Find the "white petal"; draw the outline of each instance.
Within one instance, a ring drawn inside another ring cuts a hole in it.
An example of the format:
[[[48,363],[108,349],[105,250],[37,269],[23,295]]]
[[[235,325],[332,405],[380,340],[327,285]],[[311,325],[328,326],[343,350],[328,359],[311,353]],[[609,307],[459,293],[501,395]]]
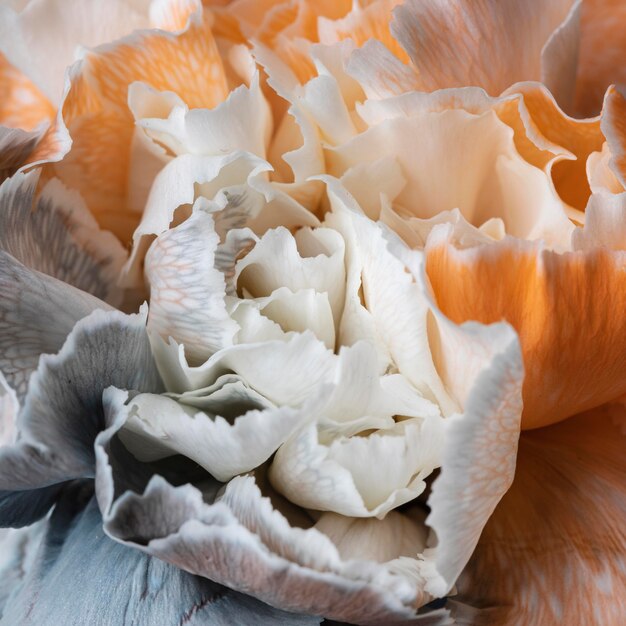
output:
[[[184,405],[164,396],[141,394],[132,399],[129,405],[129,418],[125,426],[138,437],[125,441],[137,458],[144,461],[155,458],[154,448],[146,448],[147,455],[143,455],[143,439],[157,444],[159,448],[169,450],[170,455],[177,453],[182,454],[198,463],[219,480],[224,482],[239,474],[253,470],[267,460],[284,440],[307,418],[308,411],[289,408],[250,409],[231,421],[218,414],[213,416]]]
[[[403,420],[388,430],[375,431],[372,435],[337,438],[324,446],[314,424],[305,428],[278,449],[270,470],[270,478],[274,487],[292,501],[307,508],[330,511],[353,517],[384,517],[390,510],[417,497],[426,488],[423,480],[437,467],[443,442],[443,423],[439,418],[419,419]]]
[[[230,315],[241,326],[236,338],[237,343],[251,343],[273,339],[280,339],[282,335],[309,330],[332,351],[335,347],[335,326],[327,293],[318,293],[313,289],[304,289],[294,292],[285,287],[281,287],[272,292],[268,297],[240,300]]]
[[[150,304],[149,329],[166,339],[170,337],[183,344],[190,362],[196,364],[204,362],[210,355],[222,348],[232,344],[238,326],[227,313],[224,299],[226,287],[224,275],[216,266],[216,252],[220,239],[215,231],[213,217],[197,204],[191,217],[179,226],[164,233],[155,240],[146,256],[145,271],[150,287]]]
[[[286,404],[296,406],[307,400],[322,384],[332,379],[335,371],[335,357],[311,332],[307,331],[282,340],[235,346],[221,350],[200,366],[191,368],[185,360],[183,348],[172,341],[167,345],[160,340],[153,342],[153,348],[158,366],[168,389],[178,393],[203,388],[213,384],[218,377],[227,372],[233,372],[241,377],[250,386],[276,405]]]
[[[261,90],[257,73],[250,87],[242,85],[231,92],[225,101],[213,109],[189,109],[184,105],[175,105],[164,120],[154,117],[143,117],[138,120],[138,124],[154,139],[172,150],[176,155],[191,154],[200,156],[221,155],[237,150],[247,151],[264,159],[272,128],[272,122],[268,105]]]
[[[356,235],[353,242],[357,249],[352,253],[358,256],[359,276],[364,306],[375,323],[376,333],[385,346],[398,369],[426,398],[436,399],[447,413],[449,401],[432,361],[428,339],[427,324],[429,306],[424,289],[407,272],[403,263],[390,252],[380,227],[366,218],[344,211],[350,221]],[[335,226],[343,231],[347,230],[344,224],[346,220],[338,210]]]
[[[280,287],[286,287],[294,292],[304,289],[312,289],[319,293],[327,293],[333,312],[334,318],[338,321],[343,305],[345,282],[344,257],[344,242],[337,232],[329,229],[300,229],[294,237],[284,227],[267,232],[249,253],[237,263],[236,269],[239,288],[245,290],[254,297],[267,296]]]

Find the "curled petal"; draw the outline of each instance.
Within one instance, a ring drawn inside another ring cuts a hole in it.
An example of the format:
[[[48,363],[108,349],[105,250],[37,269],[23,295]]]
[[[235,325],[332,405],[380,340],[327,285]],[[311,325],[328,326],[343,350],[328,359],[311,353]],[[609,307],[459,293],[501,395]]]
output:
[[[415,586],[374,563],[343,561],[329,538],[314,529],[292,528],[284,517],[261,494],[252,477],[239,477],[232,480],[213,504],[209,504],[215,497],[215,490],[205,494],[190,485],[176,488],[155,476],[141,494],[129,492],[116,499],[124,476],[117,471],[115,433],[125,420],[121,405],[111,397],[107,422],[111,426],[98,437],[96,448],[98,461],[96,481],[99,504],[104,513],[106,532],[123,543],[136,547],[193,573],[204,575],[235,589],[240,588],[269,603],[286,609],[361,623],[394,623],[409,620],[414,613],[409,607],[416,598]],[[445,612],[440,611],[424,619],[426,624],[447,624]]]
[[[0,125],[0,183],[14,174],[24,164],[43,136],[43,129],[36,129],[32,131],[26,131],[19,128],[13,128]]]
[[[626,382],[624,378],[624,339],[626,335],[626,317],[614,313],[625,308],[626,278],[624,253],[598,248],[560,254],[547,250],[540,245],[506,239],[500,242],[461,250],[454,244],[452,235],[441,230],[439,235],[431,237],[427,250],[427,271],[441,310],[457,323],[467,320],[478,320],[484,323],[507,319],[519,333],[524,355],[526,374],[524,385],[524,427],[532,428],[556,422],[581,411],[614,399],[626,392]],[[581,333],[581,329],[602,329],[602,333],[591,330]]]
[[[443,422],[436,418],[422,421],[418,419],[402,421],[391,428],[377,431],[367,436],[343,437],[337,438],[326,444],[321,443],[315,425],[311,425],[284,444],[277,452],[269,474],[272,484],[291,501],[306,508],[336,512],[351,517],[377,517],[382,520],[390,510],[414,499],[425,489],[424,479],[439,465],[440,452],[443,442]]]
[[[94,472],[93,441],[103,425],[102,392],[110,385],[145,391],[160,391],[161,382],[153,362],[145,326],[146,311],[133,316],[126,316],[118,312],[95,311],[76,325],[58,354],[42,356],[36,373],[32,377],[18,420],[19,436],[16,444],[0,448],[0,511],[3,525],[29,523],[46,512],[65,482],[84,477],[92,477]]]
[[[233,385],[224,392],[235,394],[234,401],[238,401],[241,413],[231,421],[222,417],[223,403],[229,401],[222,393],[216,408],[216,414],[209,415],[164,396],[141,394],[133,398],[129,404],[129,418],[125,426],[135,437],[124,441],[137,458],[143,461],[179,453],[195,461],[219,480],[225,482],[237,475],[251,471],[264,463],[301,423],[310,417],[311,411],[306,405],[298,410],[290,407],[245,408],[247,401],[245,390]],[[153,454],[150,445],[153,441],[157,445],[157,455]]]
[[[206,579],[189,574],[162,561],[116,543],[102,532],[102,518],[89,488],[66,493],[45,526],[39,529],[45,533],[40,544],[35,546],[34,562],[28,569],[19,587],[6,604],[2,623],[12,624],[43,623],[60,623],[76,626],[85,623],[122,624],[130,618],[140,626],[148,626],[155,623],[184,623],[189,625],[239,623],[244,624],[313,626],[320,623],[319,618],[284,613]],[[68,588],[80,588],[82,593],[68,593]],[[94,558],[83,558],[88,553]]]
[[[146,277],[150,286],[150,310],[148,328],[166,340],[170,337],[186,346],[186,354],[190,362],[196,364],[204,362],[209,356],[223,347],[230,345],[239,326],[228,316],[225,303],[226,287],[224,276],[216,267],[216,257],[219,237],[215,231],[213,217],[199,207],[190,218],[177,228],[167,231],[155,240],[147,254],[145,262]]]
[[[337,176],[348,174],[350,168],[358,164],[377,160],[383,152],[389,153],[388,145],[393,145],[393,155],[400,165],[407,182],[398,196],[392,199],[407,217],[431,218],[442,211],[458,208],[470,223],[479,226],[490,218],[499,217],[504,220],[507,232],[519,238],[545,239],[559,249],[567,247],[573,227],[568,220],[562,203],[555,192],[546,173],[526,162],[518,153],[512,129],[500,120],[493,110],[474,115],[458,108],[440,111],[417,111],[409,116],[400,115],[383,121],[340,146],[327,150],[329,172]],[[472,168],[465,167],[469,153],[474,164]],[[448,164],[445,170],[436,165],[444,161]]]
[[[228,93],[222,62],[210,30],[210,21],[199,12],[194,14],[183,31],[173,34],[161,30],[139,31],[115,43],[97,48],[86,53],[81,60],[70,69],[70,88],[62,107],[62,119],[72,138],[72,146],[68,155],[51,169],[64,183],[80,192],[99,223],[114,232],[123,243],[128,243],[141,216],[129,210],[128,187],[131,149],[135,126],[133,116],[127,104],[129,84],[139,80],[160,91],[170,90],[175,92],[191,107],[212,107],[223,101]],[[188,61],[181,66],[179,58],[184,58]]]

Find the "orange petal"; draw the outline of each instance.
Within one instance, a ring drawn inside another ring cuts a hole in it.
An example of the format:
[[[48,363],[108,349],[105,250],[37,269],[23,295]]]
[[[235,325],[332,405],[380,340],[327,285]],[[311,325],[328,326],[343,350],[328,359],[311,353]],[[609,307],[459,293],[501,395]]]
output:
[[[211,33],[209,19],[194,15],[186,31],[179,34],[156,31],[140,32],[111,45],[89,52],[74,72],[71,89],[63,105],[63,118],[73,140],[72,148],[68,156],[54,167],[55,174],[69,186],[78,190],[101,225],[107,224],[123,242],[128,242],[139,217],[129,213],[127,207],[129,161],[134,127],[133,117],[127,105],[128,86],[135,81],[142,81],[156,89],[176,92],[191,108],[214,107],[226,98],[228,90],[220,57]]]
[[[451,243],[449,234],[442,237],[433,232],[427,251],[427,269],[440,309],[456,323],[471,320],[490,323],[506,319],[518,332],[521,339],[525,368],[523,428],[534,428],[553,423],[616,398],[626,392],[626,262],[624,252],[615,253],[603,248],[560,254],[544,249],[539,245],[508,238],[498,243],[460,250]]]
[[[586,174],[586,165],[589,155],[593,152],[601,150],[604,138],[600,128],[600,118],[581,120],[570,117],[563,112],[552,95],[541,83],[517,83],[506,91],[509,93],[522,94],[524,103],[534,124],[542,135],[549,141],[570,151],[576,160],[563,159],[554,164],[551,173],[556,188],[561,198],[567,203],[577,209],[584,210],[590,194],[590,190]]]
[[[34,129],[41,124],[50,122],[53,118],[55,113],[54,107],[35,85],[21,72],[7,61],[5,56],[0,53],[0,124],[14,128],[19,128],[29,131]]]
[[[393,8],[400,4],[403,0],[380,0],[362,8],[356,5],[349,14],[340,20],[320,19],[319,24],[319,36],[321,42],[331,44],[341,40],[351,38],[359,48],[370,39],[375,39],[380,41],[398,58],[404,63],[409,63],[409,56],[392,35],[390,29],[390,24]]]
[[[626,39],[624,35],[626,28],[626,4],[621,0],[584,0],[582,7],[580,44],[576,104],[576,113],[581,116],[598,114],[601,109],[604,93],[611,84],[617,84],[626,88],[626,65],[624,61],[626,54]]]
[[[459,600],[482,608],[471,624],[530,626],[554,624],[621,625],[626,614],[626,488],[625,431],[617,426],[607,406],[591,412],[577,416],[555,426],[523,434],[520,440],[516,476],[512,487],[502,500],[483,532],[475,554],[458,582]],[[620,410],[622,425],[626,416],[623,406]]]

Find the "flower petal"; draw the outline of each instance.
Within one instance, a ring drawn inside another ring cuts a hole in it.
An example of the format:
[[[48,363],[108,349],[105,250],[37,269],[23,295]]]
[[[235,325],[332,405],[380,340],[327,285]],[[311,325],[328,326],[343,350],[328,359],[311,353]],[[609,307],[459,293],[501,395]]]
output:
[[[138,120],[138,125],[146,130],[147,134],[176,154],[190,154],[207,156],[224,154],[237,150],[246,151],[265,159],[267,145],[272,131],[272,120],[267,102],[260,87],[259,74],[255,73],[250,87],[242,85],[233,90],[224,101],[211,109],[203,108],[188,109],[186,105],[173,107],[166,119],[144,118]]]
[[[611,155],[609,166],[624,188],[626,184],[626,98],[613,86],[607,90],[605,97],[601,124]]]
[[[516,0],[503,0],[496,2],[489,0],[462,1],[444,0],[435,4],[409,0],[395,10],[395,19],[391,27],[392,32],[406,51],[417,69],[424,89],[430,91],[446,87],[481,86],[494,96],[498,95],[511,84],[523,80],[542,80],[557,77],[554,55],[565,51],[576,53],[576,46],[571,47],[560,41],[550,42],[552,34],[564,24],[578,3],[573,0],[557,0],[547,5],[539,0],[532,0],[521,6]],[[566,57],[558,66],[562,73],[569,69],[570,82],[575,79],[574,67]],[[576,29],[567,33],[560,31],[558,36],[577,35]],[[560,87],[562,75],[554,85]]]
[[[28,527],[17,529],[0,529],[0,574],[2,582],[0,586],[0,618],[3,617],[7,601],[21,586],[35,560],[37,551],[45,529],[43,521]]]
[[[624,483],[624,434],[610,411],[618,411],[623,423],[624,409],[603,407],[550,427],[522,434],[515,480],[485,528],[475,554],[458,584],[460,600],[481,607],[490,607],[472,623],[495,625],[515,623],[524,626],[543,623],[596,623],[619,624],[626,609],[626,578],[624,574],[624,546],[626,542],[623,521],[626,514],[626,491]]]
[[[571,415],[614,399],[626,392],[624,375],[624,339],[626,335],[626,317],[614,314],[625,307],[626,279],[624,252],[614,253],[604,248],[560,254],[547,250],[540,245],[507,239],[497,243],[460,250],[451,241],[451,235],[442,231],[435,239],[432,235],[427,250],[427,270],[439,305],[444,313],[457,323],[470,319],[487,323],[505,319],[520,333],[526,371],[524,387],[524,428],[531,428],[553,423]]]
[[[374,125],[345,144],[326,150],[328,172],[336,176],[344,176],[354,165],[379,160],[381,153],[397,158],[407,183],[398,196],[393,200],[406,216],[430,218],[442,211],[458,208],[469,222],[478,227],[493,216],[503,218],[508,233],[520,238],[545,239],[558,248],[567,247],[573,227],[567,217],[564,206],[553,189],[546,173],[526,162],[520,155],[515,144],[513,131],[491,109],[476,115],[461,109],[431,111],[418,109],[411,115],[398,115]],[[470,154],[473,164],[472,169],[466,166]],[[446,169],[438,167],[440,162],[446,162]]]
[[[4,126],[0,126],[0,183],[15,173],[25,162],[43,136],[43,132],[40,128],[29,132],[18,128],[12,128]]]
[[[137,10],[127,0],[114,0],[105,7],[96,0],[46,0],[42,2],[29,3],[19,13],[2,6],[2,22],[5,28],[0,37],[2,41],[1,49],[13,64],[33,80],[51,102],[58,105],[63,93],[65,69],[75,61],[76,50],[79,46],[92,47],[117,39],[138,28],[145,28],[149,26],[147,14]]]
[[[215,267],[219,237],[215,231],[213,217],[200,208],[181,225],[160,235],[151,246],[145,259],[145,272],[150,288],[150,308],[148,328],[166,340],[170,337],[185,345],[186,356],[191,364],[199,364],[223,347],[231,345],[238,326],[227,313],[225,303],[226,287],[224,275]]]
[[[222,411],[211,415],[180,403],[168,397],[141,393],[129,402],[129,417],[122,435],[122,440],[138,459],[146,461],[156,458],[145,445],[154,442],[164,451],[159,456],[182,454],[198,463],[219,480],[225,482],[237,475],[251,471],[264,463],[301,423],[310,417],[307,405],[300,409],[288,407],[254,408],[245,409],[233,420],[224,419]],[[230,386],[241,406],[245,406],[246,399],[239,388]],[[133,439],[125,439],[123,435],[128,431],[134,435]]]
[[[1,523],[15,524],[33,521],[33,516],[45,514],[61,483],[77,478],[93,476],[94,468],[93,442],[102,425],[102,391],[111,385],[143,391],[160,391],[161,383],[153,362],[145,326],[146,312],[128,317],[116,311],[96,311],[76,324],[59,353],[41,357],[37,371],[32,377],[18,421],[19,437],[15,445],[0,448],[0,486],[3,506]]]
[[[585,0],[582,5],[580,48],[576,100],[576,112],[579,117],[597,115],[602,107],[603,98],[608,87],[614,83],[621,88],[626,87],[626,70],[621,62],[626,52],[626,43],[622,35],[626,20],[626,5],[612,0]]]
[[[305,508],[334,512],[351,517],[377,517],[382,520],[389,511],[416,498],[426,489],[424,480],[439,464],[440,451],[443,444],[443,422],[437,418],[423,420],[415,419],[402,421],[387,430],[378,430],[367,436],[341,437],[323,445],[315,424],[308,426],[278,449],[270,470],[270,479],[275,488],[293,502]]]
[[[12,129],[21,129],[25,131],[32,131],[43,125],[47,125],[54,117],[54,107],[31,80],[9,62],[5,55],[0,52],[0,91],[3,95],[3,99],[0,105],[0,123]]]
[[[25,395],[29,384],[30,375],[37,367],[40,355],[48,353],[55,353],[60,349],[76,322],[99,308],[109,309],[108,305],[94,297],[46,275],[28,269],[4,251],[0,252],[0,370],[20,399]]]
[[[238,623],[243,624],[313,626],[320,623],[320,618],[295,615],[274,609],[258,601],[202,578],[193,575],[113,541],[102,532],[102,519],[94,499],[85,503],[90,494],[68,492],[55,510],[45,529],[46,533],[33,565],[29,569],[17,593],[11,597],[5,609],[2,624],[54,623],[78,626],[85,623],[122,624],[130,619],[139,626],[147,626],[157,623],[184,623],[189,625]],[[80,593],[68,592],[80,588]]]
[[[141,81],[160,91],[174,91],[191,107],[212,107],[223,101],[228,93],[222,63],[210,29],[210,20],[199,13],[193,15],[184,31],[173,33],[158,30],[137,32],[113,44],[90,51],[70,70],[71,86],[62,108],[63,120],[73,140],[70,153],[52,169],[68,186],[79,191],[100,224],[112,230],[124,244],[128,242],[141,216],[128,211],[128,185],[130,149],[135,127],[133,117],[127,103],[128,87],[132,82]],[[181,65],[179,59],[184,58],[188,61]]]
[[[343,562],[329,538],[313,529],[291,528],[286,520],[261,494],[252,477],[234,478],[213,505],[205,502],[201,491],[189,485],[174,488],[158,476],[152,479],[142,494],[127,492],[115,501],[114,496],[121,488],[115,484],[124,477],[115,468],[115,432],[125,420],[114,413],[108,416],[110,428],[99,437],[97,444],[98,469],[96,478],[99,503],[104,512],[106,532],[121,542],[136,547],[193,573],[203,575],[235,589],[242,589],[263,600],[286,609],[361,623],[394,623],[408,621],[413,613],[408,607],[415,599],[416,591],[413,585],[370,562]],[[425,624],[447,624],[445,613],[440,611],[423,619]],[[204,495],[209,503],[216,496]]]
[[[38,171],[25,175],[18,173],[0,186],[0,248],[31,269],[45,273],[114,305],[119,304],[122,295],[117,285],[122,266],[126,259],[126,252],[113,235],[100,229],[77,193],[69,191],[56,179],[49,180],[36,194],[39,177]]]
[[[383,520],[372,518],[358,519],[332,513],[324,513],[315,524],[315,528],[329,537],[337,547],[342,559],[366,559],[382,563],[404,556],[413,557],[422,551],[426,545],[426,532],[423,523],[424,513],[414,508],[409,514],[390,511]]]

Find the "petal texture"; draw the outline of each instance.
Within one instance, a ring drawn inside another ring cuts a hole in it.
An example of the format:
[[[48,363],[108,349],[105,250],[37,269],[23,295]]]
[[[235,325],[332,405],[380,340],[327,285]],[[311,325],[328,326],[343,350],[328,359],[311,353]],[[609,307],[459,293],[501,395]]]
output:
[[[623,522],[626,511],[626,498],[623,476],[626,469],[624,461],[624,407],[604,407],[553,426],[522,435],[515,481],[485,528],[476,552],[459,583],[460,599],[482,609],[473,623],[494,625],[515,623],[521,626],[543,623],[580,623],[619,624],[626,610],[624,565],[626,539]]]

